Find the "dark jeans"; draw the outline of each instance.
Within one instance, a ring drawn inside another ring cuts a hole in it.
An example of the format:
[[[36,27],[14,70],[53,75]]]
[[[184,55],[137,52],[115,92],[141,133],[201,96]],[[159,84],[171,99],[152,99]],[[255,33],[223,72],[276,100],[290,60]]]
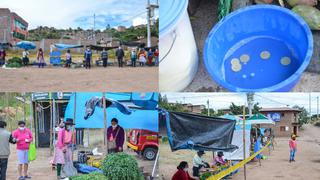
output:
[[[198,167],[193,167],[193,176],[195,177],[199,177],[199,171],[201,167],[202,166]]]
[[[88,69],[89,68],[90,70],[91,66],[91,60],[86,60],[85,63],[85,68]]]
[[[43,68],[45,64],[46,63],[43,63],[39,62],[38,66],[39,68]]]
[[[136,59],[131,59],[132,67],[136,67]]]
[[[26,66],[27,66],[29,62],[29,58],[25,57],[24,59],[23,57],[23,65]]]
[[[0,180],[6,180],[6,175],[8,160],[8,158],[4,158],[6,159],[0,159]]]
[[[118,65],[119,67],[123,67],[123,57],[118,57]]]
[[[4,65],[5,63],[5,59],[0,59],[0,66]]]
[[[108,59],[102,59],[103,63],[103,67],[107,67],[108,63]]]

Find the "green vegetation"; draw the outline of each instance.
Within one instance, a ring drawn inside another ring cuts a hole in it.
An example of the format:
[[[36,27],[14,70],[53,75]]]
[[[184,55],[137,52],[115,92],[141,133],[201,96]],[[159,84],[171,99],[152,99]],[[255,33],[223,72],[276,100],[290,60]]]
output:
[[[139,170],[138,164],[136,159],[132,156],[125,153],[111,153],[113,154],[108,154],[104,160],[103,160],[101,169],[104,173],[104,174],[108,179],[117,180],[122,180],[126,179],[135,180],[143,180],[144,178],[142,174]]]
[[[310,117],[308,117],[309,115],[308,111],[303,107],[301,107],[297,105],[296,105],[294,106],[293,107],[293,108],[301,110],[301,114],[300,112],[298,119],[299,124],[300,128],[303,124],[307,124],[310,123]]]
[[[14,57],[10,59],[9,59],[6,65],[6,67],[15,68],[20,68],[22,65],[22,59],[18,57]]]

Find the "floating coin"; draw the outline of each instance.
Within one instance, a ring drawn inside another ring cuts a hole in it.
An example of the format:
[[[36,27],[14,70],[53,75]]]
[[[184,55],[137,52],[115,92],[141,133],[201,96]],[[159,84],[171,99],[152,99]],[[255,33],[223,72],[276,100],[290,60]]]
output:
[[[246,54],[242,54],[244,55],[240,56],[240,61],[244,63],[245,64],[250,60],[250,56]]]
[[[247,77],[248,76],[244,74],[243,73],[242,78],[246,79]]]
[[[260,54],[260,56],[261,58],[267,60],[265,59],[269,59],[271,55],[269,51],[262,51]]]
[[[234,57],[231,61],[232,66],[233,65],[240,64],[240,63],[239,59],[235,58]]]
[[[255,76],[255,73],[250,73],[250,76],[253,77]]]
[[[231,68],[232,70],[232,71],[236,72],[240,71],[242,67],[241,64],[233,64]]]
[[[291,59],[288,57],[282,57],[281,60],[281,64],[285,66],[289,65],[291,63]]]

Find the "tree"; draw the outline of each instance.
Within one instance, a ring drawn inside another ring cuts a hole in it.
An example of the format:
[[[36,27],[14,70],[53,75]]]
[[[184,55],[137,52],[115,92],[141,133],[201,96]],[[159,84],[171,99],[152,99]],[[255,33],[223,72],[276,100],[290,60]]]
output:
[[[233,115],[239,115],[243,114],[243,105],[241,106],[236,105],[232,102],[230,106],[229,105],[230,110]],[[253,106],[252,113],[255,114],[259,113],[261,108],[260,106],[259,108],[259,103],[255,103]],[[245,113],[248,114],[249,112],[249,111],[248,107],[245,107]]]
[[[160,93],[159,98],[159,107],[168,111],[181,112],[187,112],[187,110],[185,110],[182,104],[178,102],[174,103],[169,103],[167,97],[165,96],[162,97]]]
[[[293,106],[293,108],[301,110],[301,114],[300,112],[299,115],[298,120],[300,128],[303,124],[308,124],[310,119],[308,116],[309,116],[309,114],[307,110],[303,107],[301,107],[297,105]]]

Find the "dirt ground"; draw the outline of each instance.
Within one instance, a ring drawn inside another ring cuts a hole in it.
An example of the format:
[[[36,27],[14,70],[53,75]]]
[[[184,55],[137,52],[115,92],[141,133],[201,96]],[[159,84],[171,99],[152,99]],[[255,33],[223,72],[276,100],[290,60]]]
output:
[[[201,0],[200,5],[194,15],[190,17],[196,42],[198,49],[199,61],[199,65],[198,70],[193,80],[189,85],[189,86],[185,88],[184,92],[211,92],[228,91],[222,88],[218,84],[213,81],[207,72],[203,62],[203,49],[204,43],[209,33],[215,24],[218,20],[217,15],[217,9],[218,1],[208,0]],[[319,73],[310,72],[306,72],[302,75],[301,79],[296,86],[292,91],[298,92],[313,91],[319,91],[320,83],[320,77]],[[318,66],[319,62],[315,60],[311,61],[310,66]],[[308,69],[314,69],[316,68],[310,67]],[[317,52],[314,53],[317,54]]]
[[[51,161],[50,149],[48,148],[39,148],[41,149],[37,149],[37,159],[29,164],[29,174],[32,178],[34,180],[56,180],[56,171],[51,169],[50,159]],[[15,146],[11,146],[11,154],[9,158],[9,161],[7,173],[7,180],[13,180],[18,179],[17,166],[17,158],[16,153]],[[129,154],[135,156],[138,161],[139,167],[143,167],[144,171],[150,174],[152,173],[153,165],[154,165],[154,161],[147,161],[137,156],[137,154],[125,148],[124,147],[124,151]],[[76,154],[75,152],[74,155],[74,159],[77,159]],[[99,148],[99,152],[101,151]]]
[[[158,91],[158,67],[135,67],[137,68],[125,67],[121,69],[117,67],[109,67],[105,68],[101,67],[94,67],[89,70],[83,68],[69,69],[58,67],[46,67],[42,69],[38,69],[37,67],[26,67],[28,68],[10,69],[6,69],[0,68],[1,81],[0,86],[1,91],[30,92],[53,91],[66,91],[64,92],[73,91],[97,91],[120,92],[124,92],[139,91],[143,92]]]
[[[271,151],[270,156],[267,150],[264,154],[267,156],[267,160],[262,160],[260,167],[258,162],[252,162],[247,165],[247,180],[253,180],[257,179],[262,180],[278,179],[291,180],[311,179],[310,180],[320,179],[320,128],[312,125],[305,125],[303,131],[301,131],[297,140],[298,146],[298,150],[296,156],[296,162],[292,163],[289,163],[289,157],[288,138],[276,138],[275,150]],[[160,167],[159,165],[160,176],[165,180],[169,180],[176,171],[176,167],[180,161],[187,161],[189,165],[189,173],[192,174],[192,159],[196,151],[184,150],[173,152],[172,153],[168,144],[162,144],[160,151]],[[233,176],[232,179],[239,180],[243,180],[243,169],[240,169],[238,173]],[[212,162],[212,154],[207,152],[203,159],[208,162]]]

